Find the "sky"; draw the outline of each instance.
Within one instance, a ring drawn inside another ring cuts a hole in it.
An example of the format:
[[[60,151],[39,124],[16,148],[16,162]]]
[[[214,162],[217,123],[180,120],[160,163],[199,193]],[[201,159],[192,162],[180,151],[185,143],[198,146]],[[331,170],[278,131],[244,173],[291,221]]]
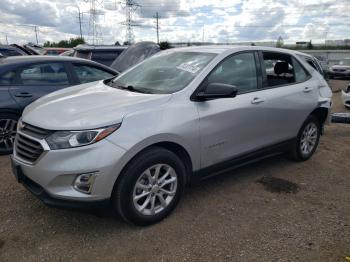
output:
[[[155,16],[158,11],[160,17],[159,22],[160,41],[179,42],[206,42],[221,43],[261,41],[275,41],[281,36],[285,43],[292,43],[296,41],[311,41],[321,43],[328,39],[343,39],[350,38],[350,0],[190,0],[133,0],[138,4],[135,8],[132,19],[134,24],[133,31],[136,41],[156,41]],[[82,31],[85,39],[92,42],[90,12],[91,0],[0,0],[0,43],[19,43],[36,42],[35,31],[35,25],[38,33],[38,41],[41,45],[46,41],[57,41],[79,36],[79,25],[78,20],[79,9],[82,14]],[[126,39],[126,28],[123,24],[126,20],[125,0],[96,0],[96,19],[98,23],[98,41],[102,44],[112,44],[118,41],[122,44]]]

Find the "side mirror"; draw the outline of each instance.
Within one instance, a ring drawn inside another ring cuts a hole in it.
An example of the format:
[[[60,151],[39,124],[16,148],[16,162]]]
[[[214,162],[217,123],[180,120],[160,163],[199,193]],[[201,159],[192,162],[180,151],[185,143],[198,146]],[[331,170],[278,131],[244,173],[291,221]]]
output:
[[[219,83],[212,83],[208,85],[207,86],[204,91],[199,92],[196,96],[197,100],[199,101],[203,101],[216,99],[223,98],[231,98],[236,96],[237,94],[237,90],[236,86],[227,84]]]

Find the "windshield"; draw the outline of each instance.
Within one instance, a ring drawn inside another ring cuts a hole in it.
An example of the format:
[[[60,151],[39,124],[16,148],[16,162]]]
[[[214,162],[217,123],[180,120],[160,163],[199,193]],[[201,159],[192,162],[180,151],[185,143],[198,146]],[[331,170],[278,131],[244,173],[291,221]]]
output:
[[[127,88],[131,91],[158,94],[168,94],[176,92],[186,87],[198,74],[216,55],[211,53],[189,52],[164,52],[150,58],[141,63],[134,68],[117,77],[111,84],[112,85],[121,88]]]
[[[343,65],[350,66],[350,59],[344,59],[340,61],[339,64],[339,65]]]

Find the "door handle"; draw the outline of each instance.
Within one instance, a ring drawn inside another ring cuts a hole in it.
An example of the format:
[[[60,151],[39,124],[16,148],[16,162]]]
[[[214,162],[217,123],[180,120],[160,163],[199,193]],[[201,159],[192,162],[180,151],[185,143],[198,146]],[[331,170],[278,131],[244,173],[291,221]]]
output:
[[[303,91],[303,92],[307,93],[312,91],[314,89],[310,87],[305,87]]]
[[[256,97],[252,99],[254,100],[251,101],[252,104],[260,104],[260,103],[264,102],[264,100],[260,98]]]
[[[22,92],[14,95],[16,96],[14,97],[32,97],[32,94],[27,92]]]

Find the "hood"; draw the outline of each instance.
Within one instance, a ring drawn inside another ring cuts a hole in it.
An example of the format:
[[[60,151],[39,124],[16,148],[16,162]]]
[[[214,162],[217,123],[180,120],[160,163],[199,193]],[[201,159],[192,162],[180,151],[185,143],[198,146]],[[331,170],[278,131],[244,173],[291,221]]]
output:
[[[337,69],[346,70],[350,69],[350,66],[344,65],[335,65],[331,66],[331,69]]]
[[[165,103],[170,99],[171,95],[145,94],[137,93],[118,89],[107,86],[101,81],[75,86],[58,91],[45,96],[37,100],[24,109],[22,118],[23,122],[46,129],[53,130],[78,130],[98,128],[114,124],[120,123],[125,115],[128,113],[152,106],[158,106]]]

